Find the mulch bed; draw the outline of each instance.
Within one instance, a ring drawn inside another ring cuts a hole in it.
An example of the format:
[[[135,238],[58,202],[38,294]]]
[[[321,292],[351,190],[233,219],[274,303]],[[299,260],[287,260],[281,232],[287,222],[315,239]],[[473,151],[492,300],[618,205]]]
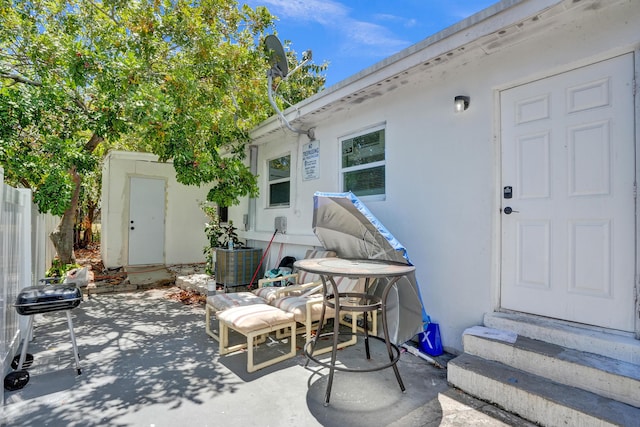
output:
[[[83,267],[87,267],[93,272],[94,278],[94,282],[99,282],[111,285],[116,285],[124,282],[127,278],[127,274],[122,268],[116,269],[106,269],[101,259],[99,243],[92,243],[87,248],[75,250],[76,262]],[[193,291],[185,290],[180,290],[170,294],[169,293],[168,298],[182,303],[186,305],[204,305],[206,302],[206,296]]]
[[[76,262],[83,267],[88,267],[94,276],[94,281],[103,282],[110,285],[116,285],[121,283],[126,279],[127,275],[122,268],[116,269],[106,269],[101,259],[99,243],[92,243],[86,248],[75,250]]]

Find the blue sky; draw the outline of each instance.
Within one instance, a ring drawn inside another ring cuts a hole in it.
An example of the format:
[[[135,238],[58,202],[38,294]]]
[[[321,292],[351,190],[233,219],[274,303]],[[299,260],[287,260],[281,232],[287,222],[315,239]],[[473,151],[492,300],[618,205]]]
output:
[[[246,0],[244,2],[253,7],[259,5],[266,6],[278,19],[276,26],[280,40],[290,40],[292,49],[296,51],[299,59],[303,51],[312,49],[314,63],[330,62],[326,74],[328,87],[374,64],[395,53],[420,41],[494,4],[497,0]]]

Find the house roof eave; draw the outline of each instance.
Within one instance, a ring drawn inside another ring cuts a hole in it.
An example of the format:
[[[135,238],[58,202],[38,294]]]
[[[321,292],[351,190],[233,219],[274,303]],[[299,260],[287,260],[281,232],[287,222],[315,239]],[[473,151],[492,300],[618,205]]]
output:
[[[600,1],[596,0],[577,1],[571,0],[503,0],[403,50],[296,104],[283,112],[290,124],[302,129],[310,129],[333,113],[340,110],[339,104],[360,103],[367,99],[378,95],[396,84],[399,78],[410,79],[412,75],[416,75],[425,68],[445,66],[449,59],[462,55],[486,55],[505,46],[519,42],[524,38],[546,30],[546,26],[540,23],[560,15],[567,10],[582,5]],[[251,130],[250,136],[254,144],[266,142],[268,136],[277,132],[286,132],[278,116],[274,115]]]

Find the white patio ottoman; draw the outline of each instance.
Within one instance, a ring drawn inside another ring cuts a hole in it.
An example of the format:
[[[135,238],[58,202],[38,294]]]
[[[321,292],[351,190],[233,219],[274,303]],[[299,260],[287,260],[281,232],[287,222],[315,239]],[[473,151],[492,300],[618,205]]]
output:
[[[211,327],[212,315],[216,317],[218,313],[232,308],[258,304],[268,304],[264,299],[249,292],[239,292],[237,293],[220,293],[208,297],[206,301],[205,313],[206,333],[217,341],[220,341],[219,337]]]
[[[219,350],[220,356],[242,349],[247,348],[247,372],[252,372],[296,356],[296,322],[293,314],[266,304],[254,304],[231,308],[217,313],[220,331]],[[290,345],[290,351],[282,355],[278,352],[277,356],[257,364],[254,363],[254,338],[285,328],[291,328]],[[229,328],[247,337],[245,343],[229,346]]]

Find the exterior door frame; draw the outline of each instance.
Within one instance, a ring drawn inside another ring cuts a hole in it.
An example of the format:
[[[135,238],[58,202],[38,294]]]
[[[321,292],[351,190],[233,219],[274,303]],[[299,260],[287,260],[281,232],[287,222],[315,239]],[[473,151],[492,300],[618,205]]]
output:
[[[636,259],[634,287],[634,291],[636,305],[635,310],[635,338],[640,340],[640,280],[639,276],[640,254],[639,246],[640,238],[640,227],[637,226],[640,219],[639,213],[638,194],[638,182],[640,166],[640,149],[639,145],[640,141],[640,88],[638,80],[640,73],[640,46],[634,50],[634,75],[633,88],[635,111],[635,136],[636,172],[635,195],[636,239]]]
[[[495,145],[494,146],[494,155],[496,170],[494,184],[495,188],[494,201],[496,208],[493,223],[495,227],[493,250],[495,262],[492,270],[495,286],[492,298],[497,311],[502,310],[501,298],[502,286],[502,228],[503,214],[501,210],[503,194],[502,185],[502,152],[501,107],[500,96],[503,91],[537,80],[546,78],[594,63],[618,56],[624,52],[616,52],[611,54],[594,57],[588,62],[577,64],[569,64],[561,69],[553,70],[543,75],[536,74],[525,79],[494,87],[493,92],[493,124]],[[633,83],[635,130],[635,171],[636,177],[635,186],[635,267],[634,276],[635,314],[634,318],[635,326],[635,339],[640,340],[640,216],[640,205],[638,201],[638,180],[640,180],[640,94],[640,45],[633,52],[633,72],[634,76]]]

